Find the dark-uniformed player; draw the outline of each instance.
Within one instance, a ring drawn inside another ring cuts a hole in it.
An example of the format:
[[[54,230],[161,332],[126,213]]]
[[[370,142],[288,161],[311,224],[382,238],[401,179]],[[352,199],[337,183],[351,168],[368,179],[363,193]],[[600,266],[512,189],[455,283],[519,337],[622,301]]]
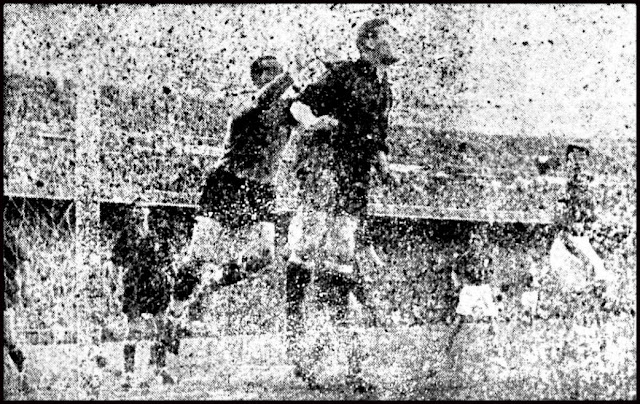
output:
[[[596,203],[590,184],[594,178],[587,168],[589,164],[589,149],[583,145],[577,144],[572,144],[567,147],[566,158],[566,166],[567,180],[566,197],[562,199],[562,209],[556,220],[555,226],[557,233],[550,250],[550,272],[546,277],[546,285],[552,287],[558,301],[567,300],[566,309],[573,311],[578,301],[582,300],[590,295],[587,291],[593,289],[598,284],[611,292],[612,273],[605,268],[604,262],[591,245],[589,238],[589,232],[592,225],[596,220]]]
[[[386,72],[388,67],[398,61],[396,32],[387,19],[377,18],[364,22],[358,31],[357,46],[361,56],[358,60],[341,62],[331,65],[324,76],[304,89],[291,108],[292,113],[308,132],[297,166],[297,175],[301,182],[301,204],[289,227],[288,242],[291,254],[287,264],[287,313],[291,352],[296,363],[296,374],[315,386],[323,342],[302,343],[300,335],[306,327],[303,318],[302,302],[308,285],[313,284],[317,294],[313,297],[320,314],[312,316],[316,319],[326,318],[336,325],[347,325],[350,314],[348,309],[358,282],[354,268],[357,229],[367,210],[367,195],[371,180],[371,170],[375,167],[384,180],[390,180],[387,138],[392,95]],[[358,341],[354,339],[349,360],[348,382],[358,391],[372,387],[361,376],[362,351],[357,348]]]
[[[192,239],[185,257],[178,266],[174,297],[185,307],[198,307],[193,303],[200,302],[207,291],[233,284],[261,271],[273,262],[275,251],[275,227],[274,223],[275,187],[274,181],[280,155],[289,138],[292,128],[297,125],[289,110],[292,100],[285,92],[292,87],[293,79],[273,56],[262,56],[251,64],[251,77],[258,91],[232,113],[229,121],[224,154],[207,177],[203,186]]]
[[[149,225],[150,209],[135,203],[125,215],[122,228],[113,245],[113,263],[124,270],[123,279],[122,310],[128,321],[128,331],[123,351],[125,376],[124,387],[131,387],[135,384],[145,386],[159,378],[163,384],[176,382],[166,369],[166,354],[172,340],[167,334],[171,329],[165,314],[170,302],[173,277],[171,270],[171,248],[169,239],[158,233],[159,226]],[[150,351],[150,363],[154,367],[150,369],[142,362],[140,371],[136,372],[135,359],[137,345],[147,340],[151,340]]]

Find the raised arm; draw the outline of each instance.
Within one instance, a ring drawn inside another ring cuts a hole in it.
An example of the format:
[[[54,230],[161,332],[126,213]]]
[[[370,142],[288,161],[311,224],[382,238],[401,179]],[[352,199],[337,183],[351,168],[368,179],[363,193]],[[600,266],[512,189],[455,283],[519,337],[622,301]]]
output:
[[[328,115],[323,115],[319,117],[315,116],[315,115],[309,106],[301,102],[297,101],[291,105],[290,111],[295,120],[303,126],[305,130],[311,131],[322,130],[329,130],[337,127],[339,124],[338,120]]]
[[[293,79],[289,73],[285,72],[277,76],[270,82],[264,86],[246,102],[241,105],[234,111],[232,111],[230,125],[232,125],[236,120],[240,120],[247,115],[253,112],[259,112],[269,107],[276,100],[281,97],[288,88],[294,83]]]

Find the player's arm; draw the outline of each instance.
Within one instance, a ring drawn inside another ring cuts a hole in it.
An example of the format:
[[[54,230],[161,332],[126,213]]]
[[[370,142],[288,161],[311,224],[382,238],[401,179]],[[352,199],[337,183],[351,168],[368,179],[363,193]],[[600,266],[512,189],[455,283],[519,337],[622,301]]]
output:
[[[382,115],[379,118],[378,124],[372,134],[371,146],[374,157],[374,166],[382,181],[387,184],[398,186],[400,185],[400,179],[391,171],[388,158],[389,148],[387,142],[387,138],[389,123],[389,118],[388,113],[391,108],[392,100],[391,94],[388,94],[388,98],[389,104]]]
[[[317,117],[313,112],[309,106],[301,102],[297,101],[291,105],[290,111],[295,120],[302,125],[304,129],[308,131],[329,130],[336,128],[339,124],[338,120],[328,115],[324,115]]]
[[[290,107],[290,111],[295,120],[307,131],[327,130],[331,130],[337,127],[340,122],[331,115],[331,109],[335,104],[338,97],[338,88],[344,87],[338,71],[333,69],[326,72],[318,81],[307,86],[299,95]]]
[[[403,185],[397,173],[392,171],[388,160],[388,156],[385,151],[379,150],[375,155],[374,159],[373,164],[382,182],[389,185],[398,186]]]
[[[275,77],[270,83],[269,83],[262,87],[255,96],[255,101],[256,108],[261,109],[267,108],[276,100],[281,97],[288,88],[294,84],[294,80],[289,72],[285,72]]]
[[[560,236],[568,251],[572,254],[577,257],[586,265],[595,267],[597,265],[590,257],[587,251],[585,251],[582,245],[578,243],[576,243],[572,237],[570,237],[567,231],[562,231]]]
[[[231,119],[232,125],[245,119],[251,113],[258,113],[272,105],[272,103],[282,96],[288,88],[294,84],[293,78],[287,71],[275,77],[271,82],[270,82],[263,87],[247,101],[232,111]]]

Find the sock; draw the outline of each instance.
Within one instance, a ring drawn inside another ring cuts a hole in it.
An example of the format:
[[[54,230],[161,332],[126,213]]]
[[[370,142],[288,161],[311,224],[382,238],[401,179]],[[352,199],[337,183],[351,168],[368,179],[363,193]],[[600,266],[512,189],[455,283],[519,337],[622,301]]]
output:
[[[288,342],[288,350],[296,349],[294,346],[298,336],[303,332],[303,306],[305,290],[311,279],[310,270],[300,263],[291,262],[287,262],[286,267],[286,331]]]
[[[180,330],[178,329],[178,325],[172,322],[165,326],[165,329],[162,336],[161,341],[166,348],[169,352],[175,355],[179,355],[180,339]]]
[[[150,365],[155,365],[159,368],[166,366],[166,347],[163,343],[159,342],[155,342],[150,348]]]
[[[126,344],[125,343],[123,353],[124,351],[124,364],[125,372],[134,373],[135,355],[136,346],[133,344]]]

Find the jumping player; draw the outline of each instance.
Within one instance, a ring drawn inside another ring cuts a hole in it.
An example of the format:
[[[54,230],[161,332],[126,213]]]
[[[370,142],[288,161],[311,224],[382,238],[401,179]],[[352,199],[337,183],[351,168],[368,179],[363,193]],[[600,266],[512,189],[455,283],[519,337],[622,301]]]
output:
[[[254,84],[259,90],[239,108],[232,112],[225,141],[225,153],[208,175],[203,186],[193,235],[186,256],[178,266],[174,297],[184,308],[194,308],[207,292],[238,282],[261,271],[273,262],[275,251],[275,228],[274,221],[275,187],[274,180],[280,155],[289,138],[292,128],[298,125],[289,111],[292,100],[284,94],[293,84],[292,77],[273,56],[262,56],[251,64],[251,76]]]
[[[291,112],[309,134],[303,141],[306,152],[299,153],[296,171],[301,184],[301,203],[289,227],[288,241],[291,252],[286,269],[287,309],[289,348],[296,366],[295,373],[313,387],[317,386],[318,366],[321,358],[322,344],[319,340],[308,344],[301,338],[307,327],[304,319],[303,302],[307,286],[314,285],[315,292],[311,298],[320,314],[317,318],[326,318],[341,329],[349,323],[349,306],[359,282],[354,266],[357,228],[367,209],[367,196],[371,177],[370,170],[375,167],[385,181],[392,180],[387,159],[388,147],[386,143],[389,111],[392,104],[391,88],[386,76],[386,68],[399,60],[396,54],[395,31],[387,19],[377,18],[363,23],[358,32],[357,45],[360,55],[359,60],[340,62],[331,66],[321,79],[305,88],[291,108]],[[350,336],[348,383],[358,391],[368,390],[372,385],[362,378],[361,365],[363,357],[356,334]]]

